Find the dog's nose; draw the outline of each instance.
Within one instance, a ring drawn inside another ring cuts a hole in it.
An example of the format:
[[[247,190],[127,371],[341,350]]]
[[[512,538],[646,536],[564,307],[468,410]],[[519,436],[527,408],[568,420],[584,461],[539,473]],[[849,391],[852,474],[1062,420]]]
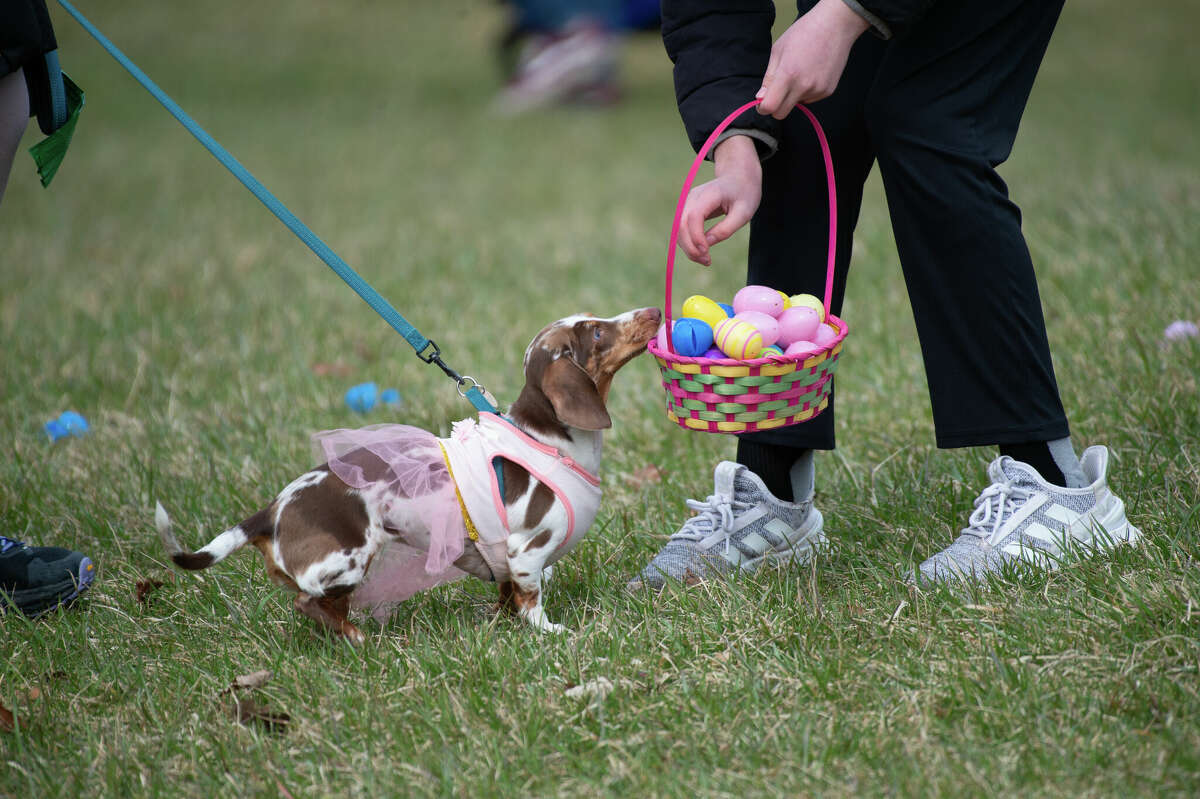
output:
[[[656,325],[660,323],[662,318],[662,311],[656,307],[647,307],[638,310],[635,315],[640,319],[644,319]]]

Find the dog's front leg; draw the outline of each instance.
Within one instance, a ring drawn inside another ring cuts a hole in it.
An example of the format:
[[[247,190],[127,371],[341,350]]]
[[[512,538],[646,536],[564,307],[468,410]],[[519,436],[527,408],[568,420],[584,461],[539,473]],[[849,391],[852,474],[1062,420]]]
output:
[[[543,606],[543,570],[548,570],[546,560],[554,548],[549,536],[537,535],[533,536],[513,535],[509,539],[507,558],[511,580],[500,584],[500,605],[517,614],[538,630],[556,633],[566,632],[566,627],[552,622],[546,616]]]

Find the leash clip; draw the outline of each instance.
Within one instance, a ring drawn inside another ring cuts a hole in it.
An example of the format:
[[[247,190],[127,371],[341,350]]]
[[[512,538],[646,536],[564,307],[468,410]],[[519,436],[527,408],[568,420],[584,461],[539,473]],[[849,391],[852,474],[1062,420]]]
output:
[[[477,380],[470,376],[463,376],[446,364],[440,357],[441,353],[440,349],[432,339],[425,346],[416,352],[418,358],[427,363],[438,366],[444,373],[456,382],[456,389],[461,397],[472,400],[468,395],[471,391],[478,390],[479,394],[494,408],[499,407],[493,395]]]
[[[497,402],[495,398],[480,382],[468,375],[458,379],[457,390],[461,397],[466,398],[469,391],[473,389],[478,389],[485,399],[493,406],[497,406]],[[470,380],[470,385],[467,384]]]
[[[425,346],[416,352],[417,357],[427,363],[433,364],[436,359],[440,364],[440,356],[441,352],[436,342],[430,339]],[[427,356],[425,352],[432,348],[432,353]]]

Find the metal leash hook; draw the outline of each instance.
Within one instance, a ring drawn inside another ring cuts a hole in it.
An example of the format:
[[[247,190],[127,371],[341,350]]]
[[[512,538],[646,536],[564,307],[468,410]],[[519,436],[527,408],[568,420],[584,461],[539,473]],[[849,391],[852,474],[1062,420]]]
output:
[[[417,357],[423,361],[437,366],[448,376],[456,382],[456,388],[460,396],[468,400],[480,410],[491,412],[497,412],[498,404],[492,394],[474,377],[461,375],[442,360],[440,356],[441,352],[435,341],[429,340],[427,345],[416,353]],[[480,400],[486,402],[487,406],[481,405]]]
[[[458,383],[457,388],[459,395],[471,401],[470,393],[474,392],[478,392],[491,406],[498,407],[498,404],[494,396],[484,386],[471,376],[468,375],[463,377]],[[467,381],[470,381],[470,386],[467,385]]]

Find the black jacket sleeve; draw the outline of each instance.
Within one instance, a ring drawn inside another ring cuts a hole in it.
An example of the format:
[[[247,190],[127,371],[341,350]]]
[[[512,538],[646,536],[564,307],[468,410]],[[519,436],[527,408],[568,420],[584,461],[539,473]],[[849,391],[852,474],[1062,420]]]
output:
[[[58,49],[50,19],[44,0],[0,0],[0,76],[6,75],[22,67],[36,63],[48,52]]]
[[[899,34],[910,27],[929,11],[938,0],[856,0],[859,4],[886,25],[888,36]]]
[[[761,84],[770,56],[775,5],[768,0],[725,0],[719,3],[701,0],[662,0],[662,35],[667,52],[674,65],[674,82],[678,106],[689,140],[697,151],[723,118],[739,106],[753,99]],[[778,140],[779,122],[750,109],[739,117],[731,127],[759,131],[772,142]]]

